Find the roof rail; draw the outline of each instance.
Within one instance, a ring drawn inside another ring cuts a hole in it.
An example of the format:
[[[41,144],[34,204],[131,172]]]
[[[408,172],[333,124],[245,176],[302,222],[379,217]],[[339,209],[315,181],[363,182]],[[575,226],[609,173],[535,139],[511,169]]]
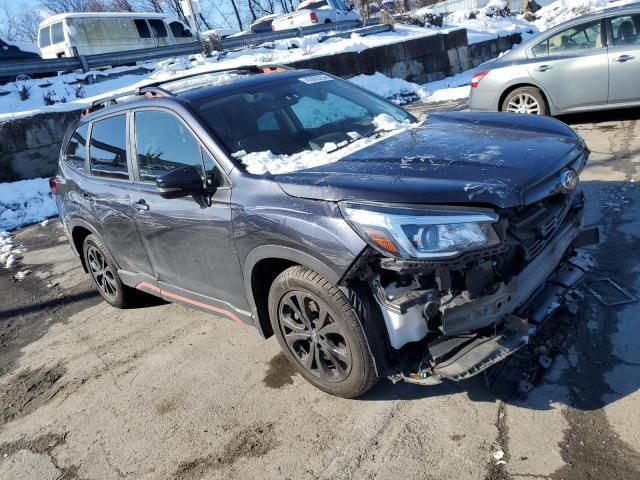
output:
[[[161,87],[161,85],[199,76],[210,74],[238,71],[245,71],[253,73],[270,73],[290,70],[294,70],[292,67],[280,65],[254,65],[235,67],[217,70],[196,72],[174,77],[145,84],[135,89],[110,96],[91,102],[87,108],[82,111],[82,116],[86,115],[95,111],[117,103],[119,99],[137,95],[144,95],[149,98],[166,96],[169,97],[176,97],[176,95],[168,90]]]

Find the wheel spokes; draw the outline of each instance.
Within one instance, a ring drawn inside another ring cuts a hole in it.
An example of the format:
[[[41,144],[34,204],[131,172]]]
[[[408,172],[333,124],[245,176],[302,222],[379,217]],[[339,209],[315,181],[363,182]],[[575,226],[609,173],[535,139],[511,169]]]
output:
[[[325,303],[321,301],[312,294],[299,291],[293,291],[282,297],[279,309],[279,322],[282,335],[289,350],[306,370],[314,375],[329,381],[340,381],[347,377],[351,369],[352,362],[350,350],[345,335],[340,326],[333,318]]]

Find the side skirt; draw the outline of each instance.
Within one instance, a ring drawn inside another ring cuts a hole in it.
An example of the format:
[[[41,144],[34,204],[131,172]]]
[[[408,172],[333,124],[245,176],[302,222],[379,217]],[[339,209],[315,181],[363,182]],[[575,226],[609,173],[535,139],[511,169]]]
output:
[[[218,315],[222,315],[230,319],[239,324],[243,323],[254,325],[250,312],[248,312],[238,309],[227,303],[214,298],[202,295],[161,282],[158,282],[148,275],[144,274],[140,274],[119,270],[118,273],[124,283],[129,286],[164,299],[165,300],[174,303],[178,303],[202,311]]]

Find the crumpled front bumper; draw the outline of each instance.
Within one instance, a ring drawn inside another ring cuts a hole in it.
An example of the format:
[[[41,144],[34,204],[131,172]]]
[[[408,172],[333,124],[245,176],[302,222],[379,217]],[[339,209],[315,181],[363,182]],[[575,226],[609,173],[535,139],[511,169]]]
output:
[[[402,372],[388,377],[393,381],[401,380],[421,384],[434,384],[446,379],[457,381],[472,377],[513,354],[528,343],[531,327],[542,323],[567,301],[572,302],[574,289],[596,266],[596,260],[584,250],[573,250],[572,244],[584,245],[579,236],[580,232],[574,226],[575,231],[561,233],[553,244],[549,245],[541,255],[508,284],[503,286],[495,293],[445,312],[443,325],[446,334],[429,343],[427,355],[419,366],[411,372]],[[597,239],[597,235],[590,232],[585,236]],[[568,251],[573,253],[566,257]]]

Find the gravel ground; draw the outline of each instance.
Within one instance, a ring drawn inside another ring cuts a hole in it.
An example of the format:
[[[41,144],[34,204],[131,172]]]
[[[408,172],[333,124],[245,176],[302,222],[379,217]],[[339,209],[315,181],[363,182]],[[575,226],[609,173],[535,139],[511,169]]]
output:
[[[606,308],[588,292],[571,335],[541,385],[522,401],[510,402],[494,397],[480,378],[426,388],[383,381],[361,400],[345,400],[331,397],[309,386],[288,364],[273,339],[264,342],[252,328],[161,301],[120,312],[101,301],[75,259],[57,222],[22,229],[15,237],[27,249],[18,269],[0,270],[0,479],[87,479],[314,478],[517,479],[546,478],[571,480],[640,478],[640,347],[640,317],[637,303]],[[640,179],[640,111],[635,110],[563,118],[582,134],[593,152],[581,186],[588,193],[587,223],[601,225],[603,243],[591,250],[600,263],[592,278],[609,277],[640,297],[640,250],[636,247],[640,229],[640,190],[633,181]],[[21,282],[12,278],[19,269],[32,270]],[[504,465],[493,457],[502,450]]]

